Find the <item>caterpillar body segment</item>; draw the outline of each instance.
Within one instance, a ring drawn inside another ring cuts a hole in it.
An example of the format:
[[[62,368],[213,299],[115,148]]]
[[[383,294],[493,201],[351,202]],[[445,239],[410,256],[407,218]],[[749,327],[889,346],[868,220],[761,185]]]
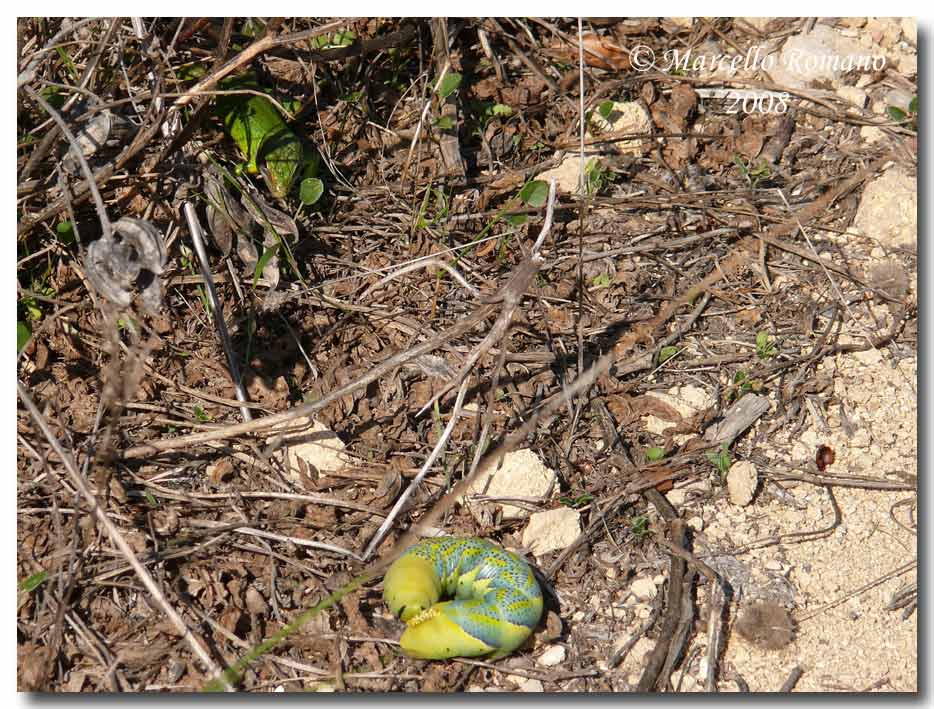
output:
[[[401,639],[402,649],[407,655],[424,659],[444,659],[449,657],[490,655],[494,658],[504,656],[519,647],[530,635],[541,617],[543,604],[541,591],[529,565],[519,557],[486,540],[460,537],[440,537],[424,540],[411,547],[391,565],[384,579],[384,598],[391,611],[408,623]],[[438,602],[442,597],[454,597],[451,601]]]

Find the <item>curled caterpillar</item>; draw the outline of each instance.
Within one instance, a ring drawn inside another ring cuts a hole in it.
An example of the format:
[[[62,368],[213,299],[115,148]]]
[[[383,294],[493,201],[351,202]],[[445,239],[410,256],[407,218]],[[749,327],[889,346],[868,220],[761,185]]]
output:
[[[540,619],[543,606],[542,593],[530,566],[521,558],[490,542],[478,538],[438,537],[421,541],[408,549],[389,567],[384,580],[384,598],[391,611],[408,624],[401,638],[401,647],[408,656],[425,659],[444,659],[452,657],[490,655],[492,659],[504,656],[519,647],[530,635]],[[438,602],[442,596],[455,597],[452,601]]]

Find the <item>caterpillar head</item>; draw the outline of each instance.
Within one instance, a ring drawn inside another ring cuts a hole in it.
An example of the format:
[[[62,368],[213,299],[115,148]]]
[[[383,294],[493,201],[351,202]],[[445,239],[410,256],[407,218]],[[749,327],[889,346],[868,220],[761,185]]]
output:
[[[432,562],[413,555],[404,555],[391,565],[384,578],[384,599],[392,612],[404,621],[408,621],[429,608],[438,601],[441,595],[441,585]]]

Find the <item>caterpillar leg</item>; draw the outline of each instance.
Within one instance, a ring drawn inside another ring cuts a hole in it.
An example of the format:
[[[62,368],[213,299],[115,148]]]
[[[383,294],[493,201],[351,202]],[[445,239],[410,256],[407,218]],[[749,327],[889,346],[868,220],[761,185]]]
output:
[[[486,655],[497,649],[468,633],[446,615],[445,609],[453,602],[446,602],[437,604],[408,621],[408,625],[401,638],[401,647],[407,656],[425,659],[445,659],[453,657],[468,657]]]

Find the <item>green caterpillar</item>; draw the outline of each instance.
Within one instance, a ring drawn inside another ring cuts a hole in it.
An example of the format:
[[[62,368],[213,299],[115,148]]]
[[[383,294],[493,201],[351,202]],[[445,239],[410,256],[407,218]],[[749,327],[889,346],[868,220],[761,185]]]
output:
[[[541,590],[529,565],[521,558],[490,542],[478,538],[438,537],[421,541],[408,549],[389,567],[384,580],[384,598],[391,611],[408,624],[401,638],[401,647],[408,656],[425,659],[443,659],[459,656],[491,655],[491,659],[499,658],[518,648],[530,635],[541,617],[543,602]],[[455,600],[438,603],[442,596],[453,596]]]

